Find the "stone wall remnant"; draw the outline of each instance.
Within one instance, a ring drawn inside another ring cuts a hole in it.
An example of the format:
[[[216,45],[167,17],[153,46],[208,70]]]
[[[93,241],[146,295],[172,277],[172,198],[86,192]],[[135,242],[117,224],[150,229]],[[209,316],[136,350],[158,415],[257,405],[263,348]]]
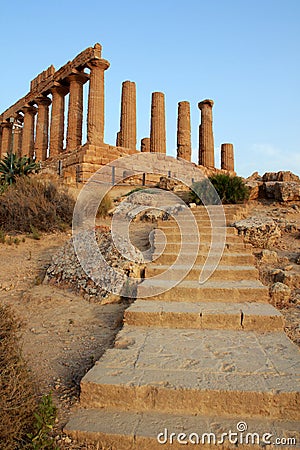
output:
[[[214,104],[213,100],[206,99],[198,103],[198,107],[201,111],[201,123],[199,127],[199,165],[202,165],[206,167],[215,167],[214,156],[214,145],[213,126],[213,122],[212,109]]]
[[[165,113],[165,100],[163,92],[152,92],[151,113],[150,139],[150,152],[161,153],[166,154],[166,136]]]
[[[177,131],[177,157],[184,159],[191,162],[191,133],[190,110],[190,103],[186,101],[178,102],[178,108]]]

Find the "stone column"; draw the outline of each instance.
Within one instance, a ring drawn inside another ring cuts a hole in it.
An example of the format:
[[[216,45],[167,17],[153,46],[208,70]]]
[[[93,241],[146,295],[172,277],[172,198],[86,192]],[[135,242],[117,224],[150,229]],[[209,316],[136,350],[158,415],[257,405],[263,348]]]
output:
[[[151,115],[150,138],[150,152],[166,153],[166,137],[165,114],[165,105],[164,94],[160,92],[152,93]]]
[[[34,133],[35,119],[35,115],[37,112],[37,108],[32,106],[26,106],[21,109],[24,113],[24,121],[22,137],[22,155],[26,155],[33,159],[34,156]]]
[[[191,133],[190,110],[190,103],[186,101],[178,102],[178,111],[177,134],[177,158],[181,158],[191,162]]]
[[[99,145],[103,144],[104,136],[104,71],[110,66],[109,62],[103,59],[91,61],[88,65],[90,69],[90,78],[88,102],[87,132],[87,140],[89,144],[95,145]]]
[[[11,148],[12,140],[12,126],[13,124],[9,122],[5,122],[1,123],[1,129],[2,133],[1,138],[0,157],[3,158],[6,154],[10,152]]]
[[[22,154],[22,138],[23,128],[15,127],[13,131],[13,153],[16,154],[19,158]]]
[[[50,152],[49,150],[50,157],[56,156],[63,151],[64,131],[64,108],[65,100],[64,98],[68,91],[67,87],[60,85],[56,85],[51,89],[52,99],[51,124],[50,122]]]
[[[234,171],[234,149],[233,144],[229,143],[223,143],[221,146],[221,169],[223,169],[229,171]]]
[[[45,96],[39,96],[36,100],[38,107],[38,112],[36,128],[35,151],[35,156],[37,161],[42,161],[46,160],[47,156],[48,143],[49,123],[49,106],[51,103],[51,99]]]
[[[121,111],[120,126],[120,146],[127,148],[136,149],[136,86],[134,82],[129,81],[125,81],[122,85]]]
[[[121,146],[121,136],[120,132],[121,131],[117,132],[116,142],[116,146],[118,147]]]
[[[150,152],[150,138],[146,137],[146,138],[141,139],[141,152]]]
[[[88,76],[82,72],[77,74],[73,74],[68,77],[67,80],[70,84],[69,89],[69,96],[68,117],[67,138],[66,143],[67,151],[71,151],[81,146],[82,142],[82,130],[83,108],[83,84],[88,80]]]
[[[201,124],[199,128],[199,165],[202,165],[206,167],[214,167],[214,144],[213,129],[212,122],[213,124],[212,112],[212,108],[214,103],[211,99],[207,99],[198,103],[198,106],[201,111]]]

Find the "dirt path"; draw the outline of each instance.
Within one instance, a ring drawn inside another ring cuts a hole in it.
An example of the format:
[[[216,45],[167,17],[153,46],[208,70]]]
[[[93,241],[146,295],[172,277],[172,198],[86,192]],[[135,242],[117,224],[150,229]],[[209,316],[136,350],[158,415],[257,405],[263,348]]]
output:
[[[51,286],[44,285],[40,283],[45,266],[49,263],[52,255],[71,236],[67,234],[51,234],[43,237],[38,241],[27,238],[25,242],[18,245],[0,244],[1,271],[0,276],[0,301],[11,306],[24,323],[23,332],[23,355],[28,362],[38,386],[39,394],[46,394],[52,391],[55,402],[59,409],[59,421],[57,425],[57,431],[66,422],[71,405],[77,402],[79,393],[79,382],[83,376],[108,347],[112,345],[115,336],[121,325],[125,305],[118,304],[102,305],[88,302],[82,298],[70,292]]]

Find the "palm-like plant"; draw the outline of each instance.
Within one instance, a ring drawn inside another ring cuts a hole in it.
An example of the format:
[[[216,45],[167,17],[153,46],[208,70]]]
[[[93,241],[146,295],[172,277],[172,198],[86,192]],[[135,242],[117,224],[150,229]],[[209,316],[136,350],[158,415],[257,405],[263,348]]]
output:
[[[8,153],[0,162],[0,178],[2,184],[8,184],[10,185],[16,182],[17,177],[23,176],[27,176],[32,173],[37,173],[40,169],[40,165],[33,159],[29,157],[25,156],[19,157],[13,153]]]

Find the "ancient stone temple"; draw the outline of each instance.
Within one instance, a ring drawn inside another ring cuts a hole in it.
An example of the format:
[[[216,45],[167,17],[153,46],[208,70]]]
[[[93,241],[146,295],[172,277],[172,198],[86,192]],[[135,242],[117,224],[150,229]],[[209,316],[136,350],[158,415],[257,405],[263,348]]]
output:
[[[122,85],[121,102],[120,129],[117,134],[116,145],[111,145],[104,142],[105,119],[104,94],[105,71],[110,67],[109,61],[102,58],[102,47],[98,43],[81,52],[73,59],[57,70],[52,65],[33,79],[30,84],[30,91],[0,115],[0,157],[10,152],[37,158],[44,170],[55,172],[67,182],[84,182],[101,167],[120,157],[137,153],[137,101],[136,86],[133,81],[124,81]],[[141,140],[140,151],[166,154],[167,149],[166,134],[165,97],[162,92],[152,92],[151,115],[149,135]],[[199,163],[206,173],[216,172],[214,161],[214,143],[212,127],[212,100],[204,100],[198,104],[201,111],[201,121],[199,137]],[[177,157],[191,162],[191,127],[189,102],[183,101],[178,103],[177,140]],[[222,144],[222,171],[233,172],[234,166],[232,144]],[[88,99],[84,98],[84,84],[88,84]],[[85,118],[84,106],[87,102],[87,113]],[[86,142],[83,142],[83,135],[87,135]]]

